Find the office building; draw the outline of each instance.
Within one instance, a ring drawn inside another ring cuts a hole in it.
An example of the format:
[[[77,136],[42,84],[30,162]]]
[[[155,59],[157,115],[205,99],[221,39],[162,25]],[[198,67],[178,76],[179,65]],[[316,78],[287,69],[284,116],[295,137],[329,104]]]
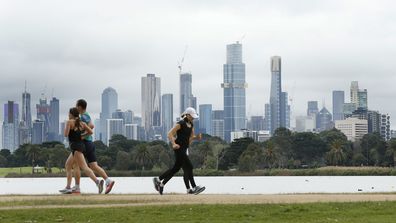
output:
[[[364,120],[356,118],[348,118],[344,120],[337,120],[335,123],[335,128],[339,130],[347,136],[348,140],[352,141],[353,142],[357,141],[363,138],[364,135],[368,133],[368,124],[367,120]]]

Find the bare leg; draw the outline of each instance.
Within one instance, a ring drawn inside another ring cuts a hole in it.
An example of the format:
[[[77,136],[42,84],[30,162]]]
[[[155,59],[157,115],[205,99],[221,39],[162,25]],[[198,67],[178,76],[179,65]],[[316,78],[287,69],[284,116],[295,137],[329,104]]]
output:
[[[80,185],[80,183],[81,173],[80,168],[76,162],[74,162],[73,170],[74,174],[75,182],[76,185]]]
[[[74,158],[78,165],[84,172],[87,176],[91,178],[91,180],[98,184],[98,180],[95,175],[93,171],[89,168],[82,153],[78,151],[75,151],[74,154]]]
[[[67,183],[66,188],[70,188],[71,186],[73,166],[74,161],[72,153],[71,152],[65,164],[66,173],[67,177]]]
[[[91,169],[97,174],[103,178],[105,180],[109,179],[108,178],[108,175],[106,173],[97,163],[98,162],[93,162],[88,164]]]

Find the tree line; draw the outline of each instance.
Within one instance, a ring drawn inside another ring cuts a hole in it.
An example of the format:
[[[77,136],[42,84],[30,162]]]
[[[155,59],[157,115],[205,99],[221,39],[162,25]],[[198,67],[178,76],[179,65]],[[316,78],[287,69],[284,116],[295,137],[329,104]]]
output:
[[[396,139],[386,142],[378,133],[366,134],[359,142],[348,141],[345,135],[337,129],[316,133],[306,132],[300,133],[292,132],[285,128],[279,128],[269,140],[264,142],[255,142],[250,138],[244,138],[238,139],[231,143],[227,143],[220,138],[204,135],[202,141],[193,143],[189,151],[189,156],[195,168],[203,169],[234,170],[249,172],[259,169],[284,168],[292,169],[301,168],[311,168],[327,166],[394,166],[396,162]],[[156,141],[150,142],[130,140],[121,135],[114,135],[107,146],[100,141],[95,141],[97,160],[100,165],[108,170],[118,170],[122,171],[131,170],[162,170],[172,166],[174,159],[173,152],[169,144],[163,141]],[[53,168],[63,169],[70,150],[61,143],[57,142],[47,142],[40,145],[25,144],[20,146],[14,153],[4,149],[0,151],[0,167],[43,166],[49,171]]]

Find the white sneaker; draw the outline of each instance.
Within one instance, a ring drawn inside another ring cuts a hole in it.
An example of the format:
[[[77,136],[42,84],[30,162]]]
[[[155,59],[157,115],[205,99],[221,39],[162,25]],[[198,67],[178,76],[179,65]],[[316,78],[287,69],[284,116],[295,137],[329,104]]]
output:
[[[58,191],[61,193],[64,194],[71,194],[72,192],[72,188],[65,188]]]
[[[73,194],[80,194],[80,187],[74,186],[71,188]]]

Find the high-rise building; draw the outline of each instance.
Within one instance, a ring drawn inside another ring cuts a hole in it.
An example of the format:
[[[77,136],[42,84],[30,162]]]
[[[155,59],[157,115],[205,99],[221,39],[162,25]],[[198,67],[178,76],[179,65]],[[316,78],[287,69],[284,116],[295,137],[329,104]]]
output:
[[[390,126],[390,115],[388,114],[381,114],[381,119],[380,134],[383,138],[385,141],[389,141],[392,138]]]
[[[111,139],[114,135],[125,135],[124,130],[124,123],[123,119],[108,119],[106,120],[107,122],[106,126],[107,130],[107,134],[106,139],[107,139],[106,144],[108,146]]]
[[[186,108],[190,107],[194,107],[192,108],[197,109],[197,101],[196,97],[193,96],[192,91],[192,74],[190,73],[183,73],[181,74],[180,75],[180,114],[184,112]]]
[[[271,125],[272,121],[271,123],[271,108],[270,104],[266,103],[268,104],[265,104],[265,111],[264,126],[263,125],[264,130],[269,131],[270,133],[272,132]]]
[[[351,82],[350,93],[351,103],[355,105],[355,109],[362,108],[367,110],[368,108],[368,100],[367,89],[359,89],[358,81],[353,81]]]
[[[199,107],[199,126],[203,133],[210,135],[212,135],[212,104],[201,104]]]
[[[125,124],[125,137],[130,140],[138,140],[138,125],[136,124]]]
[[[37,113],[37,119],[43,122],[44,124],[44,129],[43,140],[44,142],[48,140],[48,136],[50,123],[50,112],[51,108],[43,94],[41,99],[39,100],[39,104],[36,105]]]
[[[319,112],[318,105],[318,101],[308,101],[307,116],[316,116]]]
[[[48,140],[51,141],[59,141],[60,139],[59,135],[60,111],[60,104],[58,99],[54,97],[53,97],[51,101],[50,102],[50,106],[49,123]]]
[[[345,101],[345,95],[344,91],[340,91],[336,90],[332,92],[333,115],[333,121],[339,120],[343,120],[344,118],[343,108]]]
[[[31,105],[31,95],[27,91],[25,86],[25,90],[22,95],[22,119],[23,125],[30,129],[32,128],[32,122]]]
[[[271,125],[271,133],[274,133],[276,129],[281,127],[290,128],[290,107],[288,104],[288,96],[287,92],[282,92],[282,76],[281,61],[281,57],[277,56],[273,56],[271,59],[271,80],[270,103],[270,111],[271,119],[270,117]]]
[[[356,109],[356,104],[354,103],[344,103],[343,108],[344,119],[352,116],[353,113]]]
[[[368,128],[368,133],[376,133],[374,132],[380,133],[381,127],[381,114],[377,111],[369,111],[367,112]]]
[[[362,89],[364,90],[359,90],[358,93],[358,101],[357,108],[368,109],[368,100],[367,89]]]
[[[313,132],[315,131],[317,127],[316,124],[316,120],[315,116],[297,116],[296,119],[296,132]]]
[[[350,91],[350,102],[353,104],[355,104],[355,109],[357,109],[359,102],[358,94],[359,90],[359,88],[358,81],[353,81],[351,82]]]
[[[264,117],[262,116],[251,116],[249,123],[248,129],[254,131],[259,131],[264,130]]]
[[[224,111],[222,110],[213,110],[212,115],[212,136],[215,136],[220,138],[224,140]]]
[[[107,134],[107,119],[111,119],[112,117],[112,113],[116,111],[118,107],[118,95],[115,89],[110,87],[107,87],[103,92],[101,98],[102,103],[101,107],[100,120],[101,120],[100,131],[99,140],[100,140],[104,143],[108,143]]]
[[[32,144],[42,144],[45,140],[45,122],[41,120],[36,120],[33,122],[32,135]]]
[[[222,84],[222,88],[224,89],[224,137],[226,141],[231,142],[231,132],[246,128],[246,92],[247,84],[245,80],[245,65],[242,61],[242,45],[238,42],[236,43],[227,45],[227,57],[226,64],[223,65],[224,81]]]
[[[329,112],[324,106],[318,114],[317,117],[317,131],[321,132],[324,131],[329,130],[334,127],[333,124],[332,120],[332,116],[330,112]]]
[[[101,134],[101,120],[99,119],[95,119],[94,122],[95,128],[93,129],[94,133],[94,138],[95,142],[96,140],[100,140],[101,136],[100,138]]]
[[[173,126],[173,94],[165,94],[163,95],[162,96],[162,110],[161,108],[162,114],[162,122],[163,134],[162,138],[167,141],[168,141],[167,133]]]
[[[365,120],[354,118],[348,118],[344,120],[337,120],[335,123],[335,128],[339,130],[346,135],[348,140],[354,142],[363,138],[364,135],[368,133],[368,124],[367,120]]]
[[[19,105],[13,101],[8,101],[8,103],[4,104],[4,110],[3,112],[4,116],[2,128],[2,140],[3,146],[2,144],[3,149],[7,149],[11,151],[12,152],[16,150],[19,146]]]
[[[134,115],[133,111],[129,110],[128,110],[124,112],[124,120],[125,124],[133,124],[133,121]]]
[[[149,140],[154,140],[154,135],[156,134],[154,130],[161,126],[161,82],[160,78],[155,76],[155,74],[147,74],[147,76],[142,78],[141,87],[142,95],[141,93],[142,101],[142,120],[146,133],[146,138]]]

